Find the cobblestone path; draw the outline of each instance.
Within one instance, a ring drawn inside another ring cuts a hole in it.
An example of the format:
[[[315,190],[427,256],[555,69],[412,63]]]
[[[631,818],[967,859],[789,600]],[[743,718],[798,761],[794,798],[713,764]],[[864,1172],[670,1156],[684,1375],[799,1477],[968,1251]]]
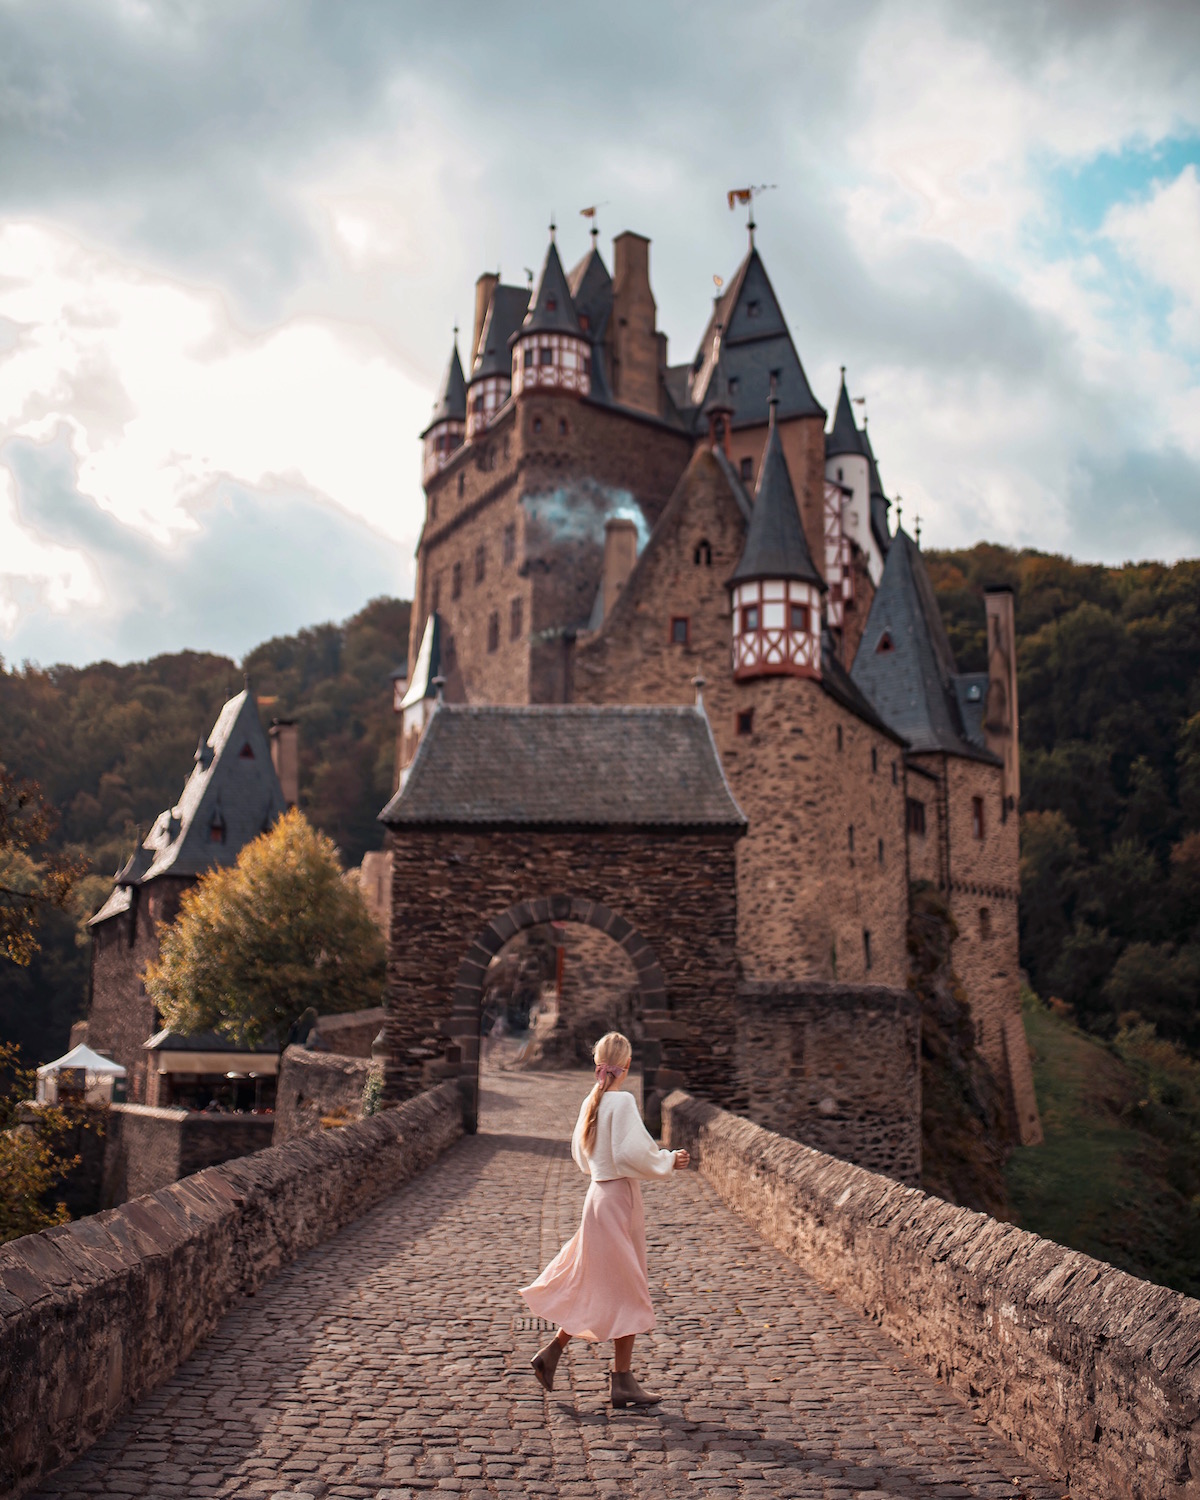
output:
[[[659,1315],[657,1332],[638,1341],[634,1366],[648,1384],[671,1393],[654,1415],[607,1408],[608,1346],[570,1345],[552,1396],[543,1395],[527,1364],[544,1337],[515,1295],[576,1227],[585,1187],[563,1144],[588,1080],[572,1075],[489,1076],[481,1132],[330,1242],[308,1253],[228,1315],[213,1338],[78,1462],[43,1484],[41,1497],[251,1497],[410,1500],[429,1492],[483,1496],[781,1497],[785,1500],[996,1500],[1000,1497],[1058,1500],[1065,1488],[1038,1475],[950,1393],[907,1363],[885,1336],[846,1309],[740,1223],[693,1172],[645,1188],[652,1287]]]

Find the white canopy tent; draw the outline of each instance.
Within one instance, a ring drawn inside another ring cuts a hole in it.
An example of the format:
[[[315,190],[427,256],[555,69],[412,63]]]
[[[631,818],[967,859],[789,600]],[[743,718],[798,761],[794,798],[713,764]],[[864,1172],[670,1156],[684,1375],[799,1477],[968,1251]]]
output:
[[[58,1102],[61,1074],[69,1074],[69,1085],[64,1081],[64,1091],[68,1086],[72,1094],[82,1093],[88,1102],[111,1102],[114,1080],[126,1078],[125,1066],[103,1056],[81,1043],[59,1058],[38,1068],[37,1101],[48,1104]]]

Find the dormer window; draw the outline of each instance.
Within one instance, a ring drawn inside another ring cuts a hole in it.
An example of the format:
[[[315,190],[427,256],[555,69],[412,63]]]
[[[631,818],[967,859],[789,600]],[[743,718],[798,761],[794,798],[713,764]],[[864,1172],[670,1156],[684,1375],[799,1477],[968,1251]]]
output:
[[[739,389],[740,381],[738,377],[731,377],[728,381],[728,391],[731,396],[736,395]]]
[[[886,654],[892,652],[895,648],[889,632],[884,631],[877,644],[876,650],[878,654]]]
[[[209,842],[215,844],[224,844],[226,840],[226,826],[225,821],[219,809],[214,812],[209,829]]]
[[[590,331],[590,317],[586,314],[579,314],[579,323],[582,331],[586,332]]]
[[[244,760],[254,760],[255,756],[252,748],[247,740],[243,745],[239,753],[239,759]]]
[[[761,314],[761,304],[759,300],[755,299],[748,302],[746,310],[749,318],[758,318]]]
[[[546,311],[553,312],[557,310],[557,299],[551,296],[546,299]]]

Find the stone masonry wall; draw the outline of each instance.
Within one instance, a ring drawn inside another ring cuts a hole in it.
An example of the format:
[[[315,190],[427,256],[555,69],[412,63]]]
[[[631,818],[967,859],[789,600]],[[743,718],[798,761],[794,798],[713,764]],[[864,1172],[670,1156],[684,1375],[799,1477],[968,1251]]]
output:
[[[332,1052],[345,1056],[369,1058],[373,1044],[384,1022],[386,1012],[381,1005],[358,1011],[318,1015],[316,1028],[323,1044]],[[389,881],[388,898],[390,901],[390,864],[385,869]]]
[[[718,1194],[765,1238],[848,1304],[876,1322],[916,1361],[973,1401],[982,1417],[1087,1500],[1196,1500],[1200,1493],[1200,1302],[1125,1274],[1091,1258],[824,1155],[676,1091],[662,1104],[666,1142],[689,1150]]]
[[[210,1169],[119,1208],[0,1246],[0,1412],[25,1414],[22,1422],[5,1421],[0,1429],[0,1493],[16,1494],[32,1487],[40,1476],[88,1448],[121,1411],[153,1389],[211,1332],[235,1299],[259,1288],[278,1268],[332,1235],[439,1157],[462,1132],[458,1090],[447,1085],[356,1125],[294,1142]]]
[[[714,458],[705,450],[698,451],[613,613],[601,631],[579,644],[573,666],[575,700],[587,703],[687,703],[694,700],[693,677],[705,678],[704,702],[730,786],[751,825],[738,850],[739,949],[745,974],[758,978],[822,979],[904,986],[907,972],[904,778],[901,745],[854,714],[812,680],[778,677],[738,683],[732,676],[730,604],[725,582],[736,566],[744,539],[744,523]],[[689,620],[688,644],[668,644],[673,616]]]
[[[736,1069],[747,1101],[746,1114],[755,1123],[847,1161],[913,1185],[919,1185],[921,1170],[920,1006],[910,993],[886,987],[746,982],[740,985]]]
[[[263,1149],[272,1143],[273,1119],[270,1115],[206,1114],[179,1108],[154,1108],[138,1105],[114,1105],[111,1110],[105,1144],[102,1202],[110,1207],[157,1190],[201,1169]]]
[[[294,1044],[283,1051],[278,1079],[272,1144],[277,1145],[294,1138],[320,1133],[323,1118],[338,1118],[348,1123],[362,1118],[363,1091],[373,1066],[368,1058],[322,1052],[312,1052]]]

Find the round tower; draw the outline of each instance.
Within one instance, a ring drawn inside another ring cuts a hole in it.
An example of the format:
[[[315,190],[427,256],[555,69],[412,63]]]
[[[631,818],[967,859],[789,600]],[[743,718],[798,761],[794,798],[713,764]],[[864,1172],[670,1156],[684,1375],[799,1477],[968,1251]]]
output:
[[[737,567],[727,584],[732,597],[733,664],[735,679],[785,675],[821,678],[821,595],[826,587],[809,553],[776,424],[777,397],[771,396],[769,405],[769,428],[744,549]]]
[[[463,444],[465,437],[467,406],[466,385],[457,347],[457,328],[452,353],[429,424],[421,435],[423,446],[423,480],[425,484],[444,467],[454,452]]]
[[[532,307],[512,339],[512,391],[515,397],[523,391],[540,390],[588,395],[591,385],[591,346],[580,325],[554,240],[554,229],[551,225],[551,239]]]

